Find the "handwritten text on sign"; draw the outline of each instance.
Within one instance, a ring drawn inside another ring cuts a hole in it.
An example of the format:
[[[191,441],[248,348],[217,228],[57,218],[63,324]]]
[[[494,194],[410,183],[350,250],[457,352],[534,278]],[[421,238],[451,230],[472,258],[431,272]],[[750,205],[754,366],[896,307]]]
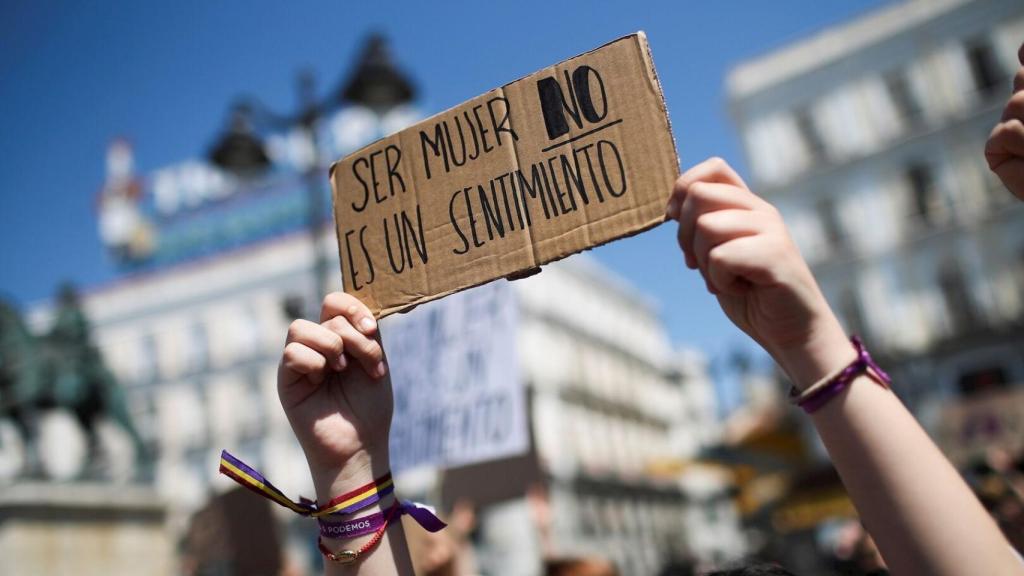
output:
[[[361,298],[379,317],[503,276],[515,275],[578,251],[650,228],[663,220],[664,205],[679,167],[662,97],[644,36],[636,33],[490,92],[371,145],[335,164],[332,170],[335,215],[345,290]]]
[[[456,466],[524,453],[528,446],[527,419],[522,385],[517,367],[516,345],[516,305],[511,286],[506,282],[497,282],[473,291],[465,292],[421,307],[407,315],[393,317],[383,321],[382,332],[391,370],[395,401],[390,448],[393,470],[399,471],[419,465]]]

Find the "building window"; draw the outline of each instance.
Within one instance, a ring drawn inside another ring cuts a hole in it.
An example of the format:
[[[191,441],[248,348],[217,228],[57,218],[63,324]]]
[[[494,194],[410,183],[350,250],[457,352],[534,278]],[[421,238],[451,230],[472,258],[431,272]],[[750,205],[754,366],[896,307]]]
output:
[[[132,426],[134,425],[142,439],[148,449],[156,449],[158,441],[157,417],[153,387],[134,387],[126,391]]]
[[[976,89],[983,95],[991,94],[1000,84],[1004,76],[992,45],[986,38],[977,38],[968,42],[965,47],[966,55]]]
[[[961,333],[969,330],[976,325],[976,316],[970,296],[968,285],[961,268],[955,261],[951,260],[941,267],[938,281],[943,297],[953,333]]]
[[[927,164],[919,162],[910,165],[906,170],[905,177],[911,193],[915,214],[921,224],[928,226],[934,225],[935,215],[935,186],[934,179],[931,169]]]
[[[155,336],[151,334],[147,334],[141,339],[138,360],[138,378],[141,383],[149,383],[158,380],[160,376],[158,348]]]
[[[799,110],[795,113],[795,119],[798,131],[805,144],[812,159],[821,159],[825,157],[825,143],[820,131],[813,118],[809,109],[804,108]]]
[[[1018,280],[1020,288],[1022,293],[1024,293],[1024,247],[1021,248],[1018,254],[1018,258],[1016,267]]]
[[[242,316],[239,319],[239,343],[238,347],[240,358],[247,359],[257,356],[261,352],[263,341],[262,324],[257,310],[253,306],[249,306],[244,309]]]
[[[923,114],[921,105],[911,89],[906,73],[902,70],[897,70],[887,74],[884,80],[886,88],[895,108],[903,120],[909,125],[914,125],[922,118]]]
[[[582,535],[590,537],[595,536],[599,533],[598,528],[600,524],[600,515],[598,511],[596,501],[588,495],[584,494],[578,494],[578,503],[580,526]]]
[[[991,366],[980,369],[968,371],[961,374],[958,380],[958,387],[962,395],[966,396],[1004,388],[1009,385],[1009,379],[1006,372],[1002,366]]]
[[[302,296],[294,294],[288,294],[283,299],[281,303],[284,316],[290,321],[296,319],[302,318],[306,315],[304,314],[305,302]]]
[[[191,373],[196,373],[205,371],[209,366],[209,345],[207,332],[203,323],[196,321],[190,327],[185,345],[186,355],[186,369]]]
[[[246,396],[249,400],[246,409],[246,414],[239,416],[240,428],[240,435],[244,438],[259,438],[263,436],[267,420],[266,410],[261,400],[263,393],[262,373],[259,369],[254,367],[246,371]]]
[[[838,251],[842,249],[843,245],[843,230],[838,218],[834,201],[830,198],[823,198],[818,203],[816,207],[821,224],[825,242],[829,250]]]
[[[717,504],[713,499],[705,502],[700,507],[699,513],[702,513],[705,527],[712,528],[718,524],[719,520],[719,516],[717,508]]]

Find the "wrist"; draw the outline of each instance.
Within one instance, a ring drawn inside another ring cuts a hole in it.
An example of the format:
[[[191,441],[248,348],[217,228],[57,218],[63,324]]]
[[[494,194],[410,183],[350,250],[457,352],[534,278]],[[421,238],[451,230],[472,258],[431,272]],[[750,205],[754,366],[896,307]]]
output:
[[[338,466],[325,466],[309,464],[318,503],[322,505],[339,495],[344,494],[374,481],[390,471],[390,462],[387,448],[373,452],[365,451],[358,452]]]
[[[808,338],[798,344],[778,349],[772,352],[772,356],[788,376],[795,388],[802,391],[818,381],[853,361],[858,356],[845,332],[834,316],[830,316],[810,331]]]

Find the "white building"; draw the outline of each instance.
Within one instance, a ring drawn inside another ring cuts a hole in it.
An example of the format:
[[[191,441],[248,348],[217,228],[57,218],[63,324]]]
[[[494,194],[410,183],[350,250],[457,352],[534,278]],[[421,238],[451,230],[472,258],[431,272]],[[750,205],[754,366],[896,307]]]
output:
[[[749,160],[753,189],[779,207],[830,302],[850,331],[862,333],[874,353],[895,373],[897,391],[927,422],[937,404],[984,389],[1024,382],[1024,205],[1014,201],[988,171],[983,155],[984,143],[1008,96],[1018,48],[1024,40],[1024,3],[1014,0],[922,0],[895,3],[738,65],[728,74],[728,103]]]

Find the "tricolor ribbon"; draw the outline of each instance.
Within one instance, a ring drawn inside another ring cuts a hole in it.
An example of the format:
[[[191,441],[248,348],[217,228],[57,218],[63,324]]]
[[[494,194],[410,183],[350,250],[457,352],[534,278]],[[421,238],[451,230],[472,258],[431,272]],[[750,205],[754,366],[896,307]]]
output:
[[[303,516],[320,517],[330,515],[350,514],[376,503],[395,490],[390,472],[372,482],[333,499],[321,508],[314,502],[304,499],[297,502],[291,500],[257,471],[229,453],[225,449],[221,455],[219,471],[244,487],[285,507]]]

